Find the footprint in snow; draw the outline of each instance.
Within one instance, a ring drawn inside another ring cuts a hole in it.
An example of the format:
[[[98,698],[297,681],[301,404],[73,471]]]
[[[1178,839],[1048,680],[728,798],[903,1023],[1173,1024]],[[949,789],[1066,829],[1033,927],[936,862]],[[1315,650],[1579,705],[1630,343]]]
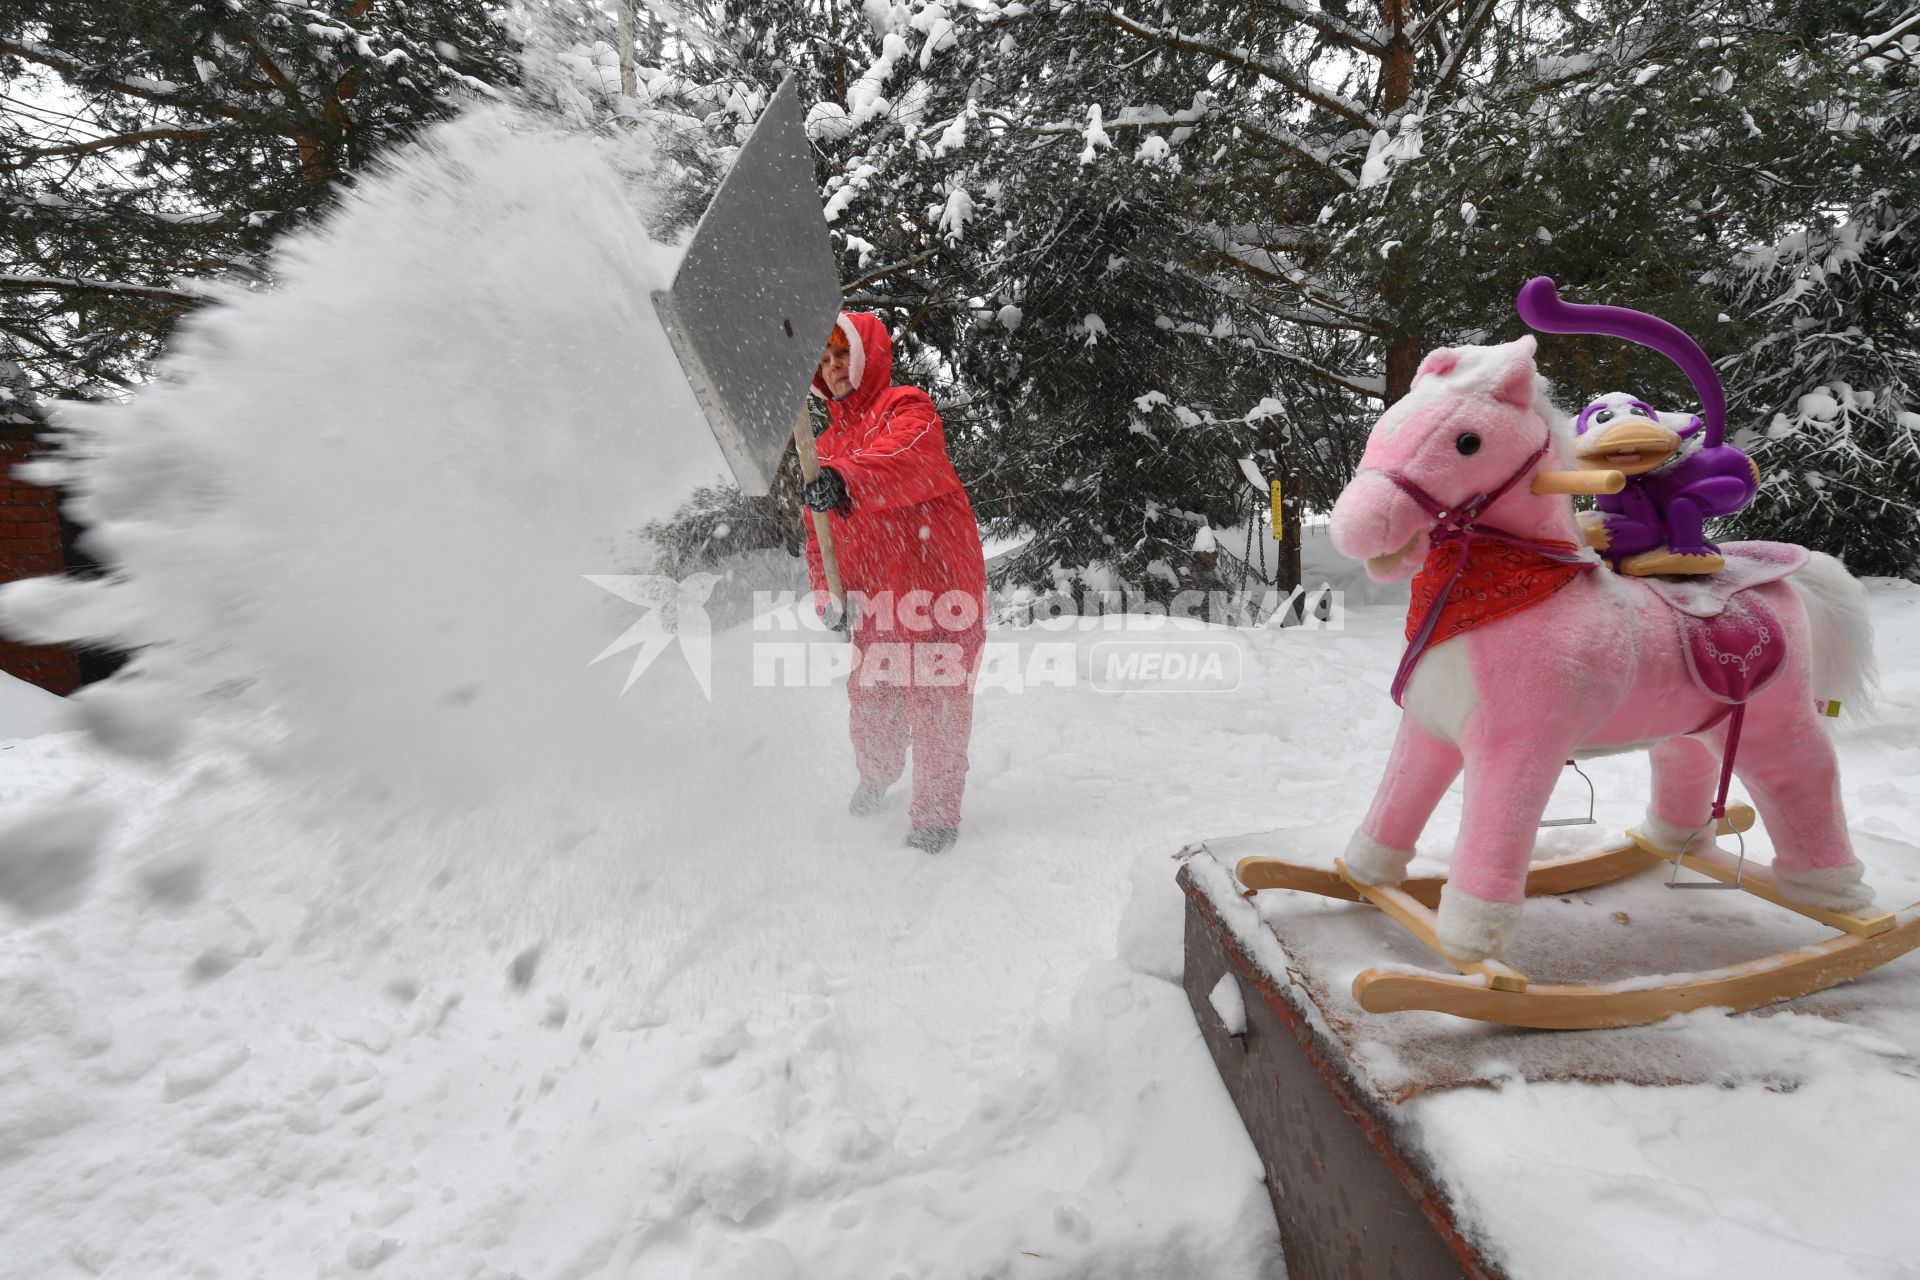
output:
[[[68,797],[0,824],[0,900],[29,916],[48,916],[67,912],[79,905],[94,874],[104,840],[116,811],[101,801]]]

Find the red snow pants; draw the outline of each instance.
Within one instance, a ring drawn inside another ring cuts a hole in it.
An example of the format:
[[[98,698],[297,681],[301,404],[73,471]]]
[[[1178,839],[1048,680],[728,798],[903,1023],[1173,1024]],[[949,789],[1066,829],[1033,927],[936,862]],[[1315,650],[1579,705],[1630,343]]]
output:
[[[911,746],[913,771],[909,819],[916,829],[958,827],[967,770],[974,692],[984,634],[977,626],[964,632],[938,632],[936,638],[907,640],[900,632],[855,632],[857,663],[848,679],[851,737],[861,782],[887,787],[900,778]]]

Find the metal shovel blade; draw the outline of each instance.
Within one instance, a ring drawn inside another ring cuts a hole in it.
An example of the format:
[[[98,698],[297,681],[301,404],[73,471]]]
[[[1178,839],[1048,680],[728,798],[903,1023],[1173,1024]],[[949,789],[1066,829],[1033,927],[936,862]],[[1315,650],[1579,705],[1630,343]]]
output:
[[[652,297],[674,351],[740,488],[750,494],[767,494],[805,404],[807,389],[842,302],[837,272],[793,77],[787,77],[756,124],[700,222],[670,291]]]

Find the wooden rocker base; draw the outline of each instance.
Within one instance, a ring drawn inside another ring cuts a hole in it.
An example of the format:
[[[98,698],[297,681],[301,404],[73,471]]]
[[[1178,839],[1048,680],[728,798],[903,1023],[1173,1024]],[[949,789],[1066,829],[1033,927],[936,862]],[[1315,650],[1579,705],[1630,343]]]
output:
[[[1611,849],[1535,862],[1529,870],[1525,889],[1527,896],[1550,896],[1573,892],[1621,879],[1666,860],[1631,841]],[[1237,878],[1248,890],[1287,889],[1356,902],[1366,900],[1359,888],[1336,870],[1293,863],[1276,858],[1252,856],[1240,860],[1235,869]],[[1410,877],[1397,887],[1399,892],[1428,908],[1437,908],[1445,876]]]
[[[1708,971],[1606,983],[1533,985],[1523,974],[1498,961],[1472,962],[1453,960],[1438,946],[1433,913],[1444,878],[1420,876],[1393,888],[1361,884],[1339,863],[1333,871],[1260,856],[1241,859],[1235,873],[1249,891],[1280,887],[1374,905],[1461,971],[1457,974],[1362,971],[1353,982],[1355,999],[1372,1014],[1423,1010],[1516,1027],[1577,1030],[1643,1025],[1700,1008],[1714,1007],[1739,1012],[1823,990],[1852,979],[1920,947],[1920,903],[1899,914],[1881,912],[1859,915],[1805,906],[1784,900],[1765,868],[1740,868],[1716,847],[1681,856],[1684,866],[1842,932],[1827,941]],[[1560,894],[1601,885],[1672,859],[1634,834],[1632,842],[1610,849],[1535,863],[1525,889],[1529,896]],[[1719,826],[1719,835],[1751,828],[1754,816],[1748,806],[1736,806]]]
[[[1821,943],[1714,970],[1618,984],[1531,985],[1522,992],[1495,991],[1470,978],[1366,971],[1355,978],[1354,990],[1361,1007],[1374,1014],[1421,1009],[1516,1027],[1579,1030],[1642,1025],[1708,1006],[1740,1012],[1820,991],[1850,980],[1920,947],[1920,903],[1915,903],[1892,929],[1870,936],[1843,934]]]

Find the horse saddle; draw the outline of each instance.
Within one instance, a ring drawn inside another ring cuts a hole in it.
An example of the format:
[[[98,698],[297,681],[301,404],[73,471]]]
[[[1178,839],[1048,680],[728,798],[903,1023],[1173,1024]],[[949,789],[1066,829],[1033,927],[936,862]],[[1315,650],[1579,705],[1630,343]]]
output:
[[[1679,628],[1690,675],[1700,691],[1721,704],[1738,705],[1757,695],[1778,676],[1787,656],[1785,629],[1775,611],[1751,589],[1786,577],[1803,566],[1811,555],[1806,548],[1791,544],[1754,541],[1723,544],[1720,549],[1726,560],[1725,568],[1713,574],[1681,579],[1643,579],[1670,608]]]

